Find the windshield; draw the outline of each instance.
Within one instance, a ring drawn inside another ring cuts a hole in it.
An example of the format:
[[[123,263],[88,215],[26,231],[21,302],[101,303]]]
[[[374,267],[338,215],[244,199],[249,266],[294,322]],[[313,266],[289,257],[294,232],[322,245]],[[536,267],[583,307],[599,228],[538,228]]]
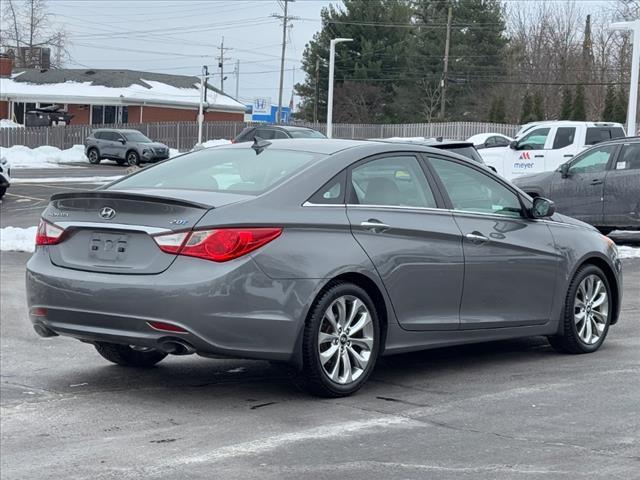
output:
[[[284,181],[307,164],[324,156],[314,153],[289,150],[263,150],[258,156],[252,148],[223,148],[203,150],[183,155],[147,168],[135,175],[126,178],[108,187],[113,189],[134,188],[184,189],[250,194],[257,195]]]
[[[292,138],[327,138],[323,134],[317,131],[310,129],[293,129],[289,131],[289,135],[290,134]]]
[[[446,150],[463,156],[481,164],[485,164],[482,158],[473,146],[452,146],[446,148]]]
[[[124,132],[123,134],[128,141],[142,143],[152,143],[152,140],[147,137],[141,133],[136,131],[137,132]]]

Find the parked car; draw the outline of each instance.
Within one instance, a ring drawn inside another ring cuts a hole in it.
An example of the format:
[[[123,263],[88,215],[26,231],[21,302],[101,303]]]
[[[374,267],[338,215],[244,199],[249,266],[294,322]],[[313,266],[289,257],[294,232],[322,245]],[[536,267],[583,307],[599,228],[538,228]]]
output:
[[[633,137],[604,142],[588,149],[562,165],[557,170],[517,178],[513,182],[533,197],[541,196],[549,198],[554,201],[559,212],[581,220],[595,226],[605,234],[614,229],[640,229],[640,137]]]
[[[93,132],[84,140],[85,153],[91,164],[99,164],[102,159],[114,160],[120,165],[134,166],[144,162],[155,162],[169,158],[170,151],[168,146],[150,139],[137,130],[125,129],[98,129]]]
[[[66,335],[93,344],[104,359],[124,366],[149,367],[172,353],[251,358],[290,363],[312,393],[332,397],[348,395],[360,388],[370,375],[379,357],[427,348],[536,335],[546,335],[554,348],[571,353],[591,353],[601,346],[611,325],[617,322],[621,303],[621,265],[615,244],[589,225],[554,212],[553,203],[541,197],[533,199],[482,165],[442,150],[420,145],[365,141],[290,139],[220,146],[189,153],[141,170],[97,190],[55,194],[41,217],[34,254],[28,262],[26,279],[29,314],[35,330],[42,336]]]
[[[471,136],[467,140],[468,142],[472,142],[477,150],[488,149],[499,147],[505,147],[510,145],[513,140],[513,138],[507,136],[499,133],[482,133]]]
[[[0,157],[0,198],[2,198],[6,192],[11,183],[11,165],[5,157]]]
[[[44,126],[65,125],[69,124],[73,116],[63,109],[63,107],[59,105],[53,105],[46,107],[33,109],[26,112],[25,121],[25,126]]]
[[[266,125],[250,126],[242,130],[240,134],[233,139],[232,143],[254,142],[255,136],[265,140],[295,138],[314,138],[323,139],[327,137],[320,132],[310,128],[304,127],[285,125],[274,125],[264,124]]]
[[[509,179],[525,174],[555,170],[560,165],[590,146],[603,141],[624,137],[625,133],[622,124],[566,121],[551,121],[537,123],[510,144],[510,147],[492,149],[490,157],[485,158],[486,163],[495,167],[498,173]]]
[[[373,139],[373,141],[382,141],[392,143],[406,143],[416,145],[430,146],[431,147],[436,148],[460,155],[482,165],[486,165],[482,157],[476,149],[473,143],[469,141],[464,141],[445,139],[441,137],[435,138],[426,138],[422,139],[418,138],[412,138],[392,137],[394,138],[382,139],[384,140]],[[495,172],[495,168],[489,166],[489,168]]]

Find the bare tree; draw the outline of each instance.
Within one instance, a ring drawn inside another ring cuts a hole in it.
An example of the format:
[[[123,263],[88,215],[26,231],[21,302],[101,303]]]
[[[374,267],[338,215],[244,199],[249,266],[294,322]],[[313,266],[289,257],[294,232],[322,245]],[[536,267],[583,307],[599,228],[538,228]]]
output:
[[[421,105],[421,111],[424,121],[431,123],[437,116],[440,110],[441,88],[426,79],[421,79],[418,83],[422,95],[420,99]]]
[[[0,33],[0,43],[5,49],[15,47],[16,55],[18,55],[18,63],[25,68],[33,68],[41,66],[40,61],[34,54],[40,48],[48,48],[52,50],[51,64],[53,68],[60,67],[67,56],[66,44],[67,38],[66,31],[62,27],[54,25],[51,21],[51,16],[47,8],[46,0],[23,0],[19,2],[15,0],[2,0],[2,19]]]

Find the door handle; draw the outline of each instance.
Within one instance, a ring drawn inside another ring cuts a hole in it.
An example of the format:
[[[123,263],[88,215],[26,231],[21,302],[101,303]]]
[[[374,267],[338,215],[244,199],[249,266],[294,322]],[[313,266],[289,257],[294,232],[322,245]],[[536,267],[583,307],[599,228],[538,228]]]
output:
[[[534,155],[535,158],[544,158],[544,155],[540,154],[541,155]]]
[[[475,231],[467,234],[466,233],[465,238],[473,243],[478,245],[487,242],[489,239],[485,236],[480,233],[480,232]]]
[[[571,154],[566,154],[562,156],[565,158],[571,158],[575,155]]]
[[[375,233],[381,233],[391,228],[390,225],[380,222],[374,219],[370,219],[369,221],[364,221],[360,223],[360,226]]]
[[[603,184],[603,180],[601,179],[593,179],[590,184],[591,185],[596,186],[594,185],[599,185]]]

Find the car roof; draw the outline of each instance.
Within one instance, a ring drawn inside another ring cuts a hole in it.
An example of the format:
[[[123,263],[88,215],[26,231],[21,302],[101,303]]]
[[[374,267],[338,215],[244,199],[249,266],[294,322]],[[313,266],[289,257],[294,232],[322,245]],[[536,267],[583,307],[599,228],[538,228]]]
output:
[[[592,147],[601,146],[607,144],[631,143],[640,143],[640,136],[634,136],[632,137],[622,137],[614,139],[606,140],[597,143],[591,146],[594,146]]]
[[[100,128],[92,130],[92,133],[99,132],[104,132],[108,131],[112,132],[131,133],[135,132],[138,133],[142,133],[138,130],[134,129],[111,128]]]
[[[523,126],[530,127],[551,126],[560,125],[567,126],[565,125],[571,126],[584,125],[588,127],[623,127],[623,125],[619,123],[613,122],[595,122],[583,121],[561,120],[547,120],[549,121],[532,122]]]
[[[440,137],[436,138],[424,138],[426,139],[409,138],[405,139],[397,137],[399,138],[379,139],[372,139],[369,141],[373,141],[389,143],[398,143],[427,146],[439,148],[445,148],[449,146],[473,146],[473,143],[466,140],[462,140],[444,139]]]

